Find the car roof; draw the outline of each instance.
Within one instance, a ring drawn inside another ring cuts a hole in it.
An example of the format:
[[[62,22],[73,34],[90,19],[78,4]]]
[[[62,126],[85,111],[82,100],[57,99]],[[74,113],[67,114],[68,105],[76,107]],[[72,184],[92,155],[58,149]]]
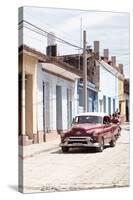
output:
[[[99,116],[100,117],[109,116],[109,114],[100,112],[87,112],[83,113],[80,113],[76,115],[75,114],[75,118],[77,116],[89,116],[87,115],[92,116]]]

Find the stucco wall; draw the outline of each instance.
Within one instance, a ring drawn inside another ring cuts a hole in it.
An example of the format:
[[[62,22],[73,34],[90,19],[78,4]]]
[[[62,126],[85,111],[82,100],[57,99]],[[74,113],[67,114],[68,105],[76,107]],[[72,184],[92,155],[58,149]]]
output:
[[[121,103],[121,115],[125,115],[125,105],[124,92],[124,80],[120,80],[119,78],[118,83],[118,95],[119,103]]]
[[[124,80],[118,79],[118,94],[119,100],[123,100],[124,94]]]
[[[50,129],[51,131],[56,130],[57,126],[56,128],[56,85],[58,85],[62,87],[62,123],[63,129],[67,129],[67,88],[71,89],[72,91],[72,117],[77,112],[75,107],[73,106],[75,105],[74,101],[77,101],[75,96],[76,92],[75,82],[73,80],[73,82],[62,78],[49,73],[42,70],[42,64],[40,63],[38,64],[37,77],[37,101],[38,109],[37,107],[38,125],[38,130],[43,130],[43,82],[48,82],[49,84],[49,97],[50,103],[49,101],[50,107],[49,105],[50,115]]]
[[[106,96],[106,111],[108,114],[108,97],[112,98],[111,99],[111,113],[113,113],[113,99],[115,99],[115,108],[118,108],[118,78],[113,74],[108,71],[100,64],[100,91],[98,95],[98,101],[101,100],[103,100],[103,96]],[[103,110],[103,103],[102,105],[102,112]],[[99,112],[100,110],[100,104],[99,106]]]
[[[25,131],[27,135],[31,138],[33,138],[33,134],[37,134],[37,117],[36,113],[37,109],[36,95],[37,91],[36,90],[36,73],[37,63],[37,59],[33,57],[26,54],[23,54],[23,59],[20,61],[23,62],[24,72],[26,81],[24,90],[25,94],[25,116],[24,116],[26,124]],[[23,122],[22,124],[24,124]]]

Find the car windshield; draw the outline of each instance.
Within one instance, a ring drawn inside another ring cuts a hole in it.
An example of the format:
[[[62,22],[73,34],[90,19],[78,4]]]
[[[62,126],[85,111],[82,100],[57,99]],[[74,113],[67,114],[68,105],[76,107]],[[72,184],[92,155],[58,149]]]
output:
[[[93,124],[98,123],[102,123],[102,117],[98,116],[79,116],[75,117],[75,121],[74,119],[75,123],[79,124],[82,123],[95,123]]]

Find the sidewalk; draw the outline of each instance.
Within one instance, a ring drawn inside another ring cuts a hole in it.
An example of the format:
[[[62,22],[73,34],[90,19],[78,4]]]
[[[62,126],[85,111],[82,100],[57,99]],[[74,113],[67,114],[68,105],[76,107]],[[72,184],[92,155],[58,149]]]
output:
[[[120,125],[122,129],[129,130],[130,132],[130,123],[129,122],[125,122],[125,123]]]
[[[60,137],[57,133],[56,137],[55,137],[52,139],[46,142],[41,143],[37,144],[33,144],[26,146],[19,146],[19,157],[23,159],[24,159],[35,156],[36,155],[44,152],[49,151],[53,149],[59,148],[60,138]]]

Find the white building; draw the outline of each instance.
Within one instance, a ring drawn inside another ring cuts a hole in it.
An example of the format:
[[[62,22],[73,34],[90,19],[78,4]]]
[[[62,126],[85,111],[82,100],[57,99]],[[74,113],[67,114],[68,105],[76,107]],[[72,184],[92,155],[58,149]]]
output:
[[[111,114],[116,111],[116,110],[118,107],[118,102],[119,104],[118,97],[118,77],[120,74],[117,70],[105,62],[106,61],[100,60],[102,61],[97,61],[97,65],[99,66],[100,70],[100,81],[98,99],[99,104],[98,108],[99,112],[105,112],[109,114]]]
[[[43,133],[43,132],[48,133],[53,133],[58,131],[59,130],[64,130],[70,127],[71,126],[72,118],[76,113],[77,115],[77,103],[78,99],[76,98],[77,88],[77,78],[79,78],[79,76],[69,71],[68,71],[62,67],[54,63],[39,63],[37,69],[38,69],[37,74],[37,94],[38,104],[37,109],[38,117],[37,115],[38,125],[38,132]]]
[[[58,130],[66,129],[70,127],[72,120],[72,118],[78,111],[77,79],[80,77],[81,72],[75,69],[71,66],[58,60],[57,58],[47,56],[38,51],[27,46],[24,45],[19,48],[19,111],[19,144],[26,145],[34,143],[38,143],[46,141],[46,137],[47,133],[57,133]]]

